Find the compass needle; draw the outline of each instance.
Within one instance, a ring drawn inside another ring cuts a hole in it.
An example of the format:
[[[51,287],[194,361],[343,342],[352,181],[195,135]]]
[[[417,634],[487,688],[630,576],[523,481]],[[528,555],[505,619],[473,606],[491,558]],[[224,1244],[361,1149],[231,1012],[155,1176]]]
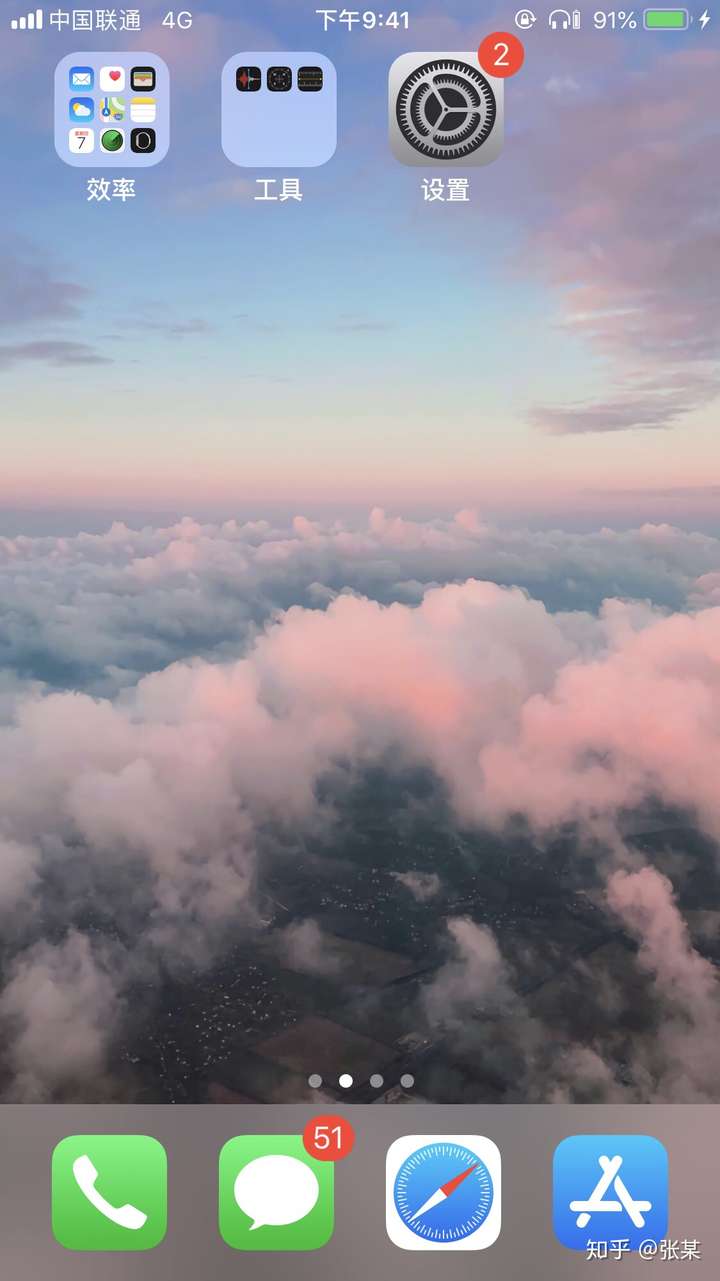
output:
[[[447,1182],[434,1192],[412,1217],[411,1222],[441,1203],[477,1168],[477,1162],[469,1168],[463,1171]]]

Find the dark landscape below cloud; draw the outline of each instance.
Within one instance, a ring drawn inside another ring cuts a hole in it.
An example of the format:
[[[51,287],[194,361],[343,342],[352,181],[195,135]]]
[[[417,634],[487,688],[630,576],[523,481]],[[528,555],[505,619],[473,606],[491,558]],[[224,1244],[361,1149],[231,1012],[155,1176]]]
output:
[[[202,525],[188,518],[169,529],[114,526],[105,535],[0,539],[0,889],[5,1098],[135,1097],[158,1088],[158,1059],[148,1066],[148,1013],[162,1026],[174,1001],[181,1018],[209,983],[198,1028],[221,998],[230,1056],[251,1059],[264,1033],[302,1026],[313,1010],[360,1029],[392,970],[407,987],[404,1015],[377,1038],[400,1054],[405,1014],[429,1051],[427,1072],[436,1094],[473,1093],[460,1065],[479,1061],[499,1092],[539,1098],[716,1098],[719,1060],[717,848],[720,837],[720,541],[664,525],[589,534],[494,529],[467,511],[450,521],[409,522],[375,511],[365,527],[311,522]],[[202,1065],[208,1083],[222,1069],[210,1051]],[[593,1012],[590,1021],[567,1017],[568,1002]]]

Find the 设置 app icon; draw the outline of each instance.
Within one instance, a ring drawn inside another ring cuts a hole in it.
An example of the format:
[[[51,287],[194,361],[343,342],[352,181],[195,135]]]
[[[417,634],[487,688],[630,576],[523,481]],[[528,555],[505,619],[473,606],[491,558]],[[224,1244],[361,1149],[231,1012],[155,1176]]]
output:
[[[52,1158],[52,1227],[56,1241],[69,1250],[91,1252],[141,1251],[153,1249],[164,1239],[167,1227],[167,1158],[163,1146],[152,1137],[141,1135],[76,1135],[62,1140],[55,1148]]]
[[[316,1159],[307,1152],[301,1135],[251,1135],[232,1138],[221,1150],[219,1162],[219,1227],[222,1238],[233,1249],[247,1251],[307,1251],[321,1248],[332,1238],[334,1224],[334,1163]]]
[[[248,168],[286,168],[317,167],[329,161],[337,148],[337,76],[333,62],[317,53],[268,53],[244,52],[230,59],[223,68],[221,84],[222,118],[222,147],[226,156],[233,164]]]
[[[566,1138],[555,1150],[553,1165],[553,1220],[555,1235],[562,1244],[572,1250],[587,1252],[589,1242],[608,1242],[622,1239],[630,1250],[637,1250],[645,1240],[661,1241],[666,1235],[668,1224],[668,1157],[664,1146],[654,1137],[626,1135],[585,1135]]]
[[[496,159],[502,151],[504,134],[504,81],[481,71],[476,51],[472,53],[411,53],[400,56],[392,65],[389,76],[389,126],[391,149],[401,163],[412,166],[451,164],[455,167],[485,165]]]
[[[401,1137],[390,1146],[386,1162],[386,1229],[391,1242],[405,1250],[482,1250],[494,1244],[501,1230],[501,1159],[499,1150],[492,1140],[481,1136],[421,1136]]]

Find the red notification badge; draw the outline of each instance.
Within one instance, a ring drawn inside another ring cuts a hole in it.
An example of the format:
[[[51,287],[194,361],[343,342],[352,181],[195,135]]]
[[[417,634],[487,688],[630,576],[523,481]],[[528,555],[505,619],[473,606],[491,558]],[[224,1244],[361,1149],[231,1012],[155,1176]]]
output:
[[[336,1115],[321,1115],[312,1119],[305,1127],[303,1134],[303,1143],[307,1152],[317,1160],[337,1162],[348,1156],[354,1147],[355,1135],[353,1127],[346,1118]]]
[[[481,68],[489,75],[500,78],[507,78],[516,74],[524,64],[525,52],[521,40],[510,32],[496,31],[485,38],[479,46],[478,59]]]

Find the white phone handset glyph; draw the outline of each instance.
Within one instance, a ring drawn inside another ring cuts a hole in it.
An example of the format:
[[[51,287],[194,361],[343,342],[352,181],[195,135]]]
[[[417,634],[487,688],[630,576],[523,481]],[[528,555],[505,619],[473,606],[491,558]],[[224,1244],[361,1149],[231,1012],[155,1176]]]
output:
[[[97,1171],[88,1155],[82,1155],[75,1160],[72,1167],[75,1181],[86,1198],[100,1213],[120,1227],[130,1230],[140,1230],[147,1221],[147,1215],[129,1203],[117,1208],[111,1205],[97,1190],[95,1186],[99,1176]]]

